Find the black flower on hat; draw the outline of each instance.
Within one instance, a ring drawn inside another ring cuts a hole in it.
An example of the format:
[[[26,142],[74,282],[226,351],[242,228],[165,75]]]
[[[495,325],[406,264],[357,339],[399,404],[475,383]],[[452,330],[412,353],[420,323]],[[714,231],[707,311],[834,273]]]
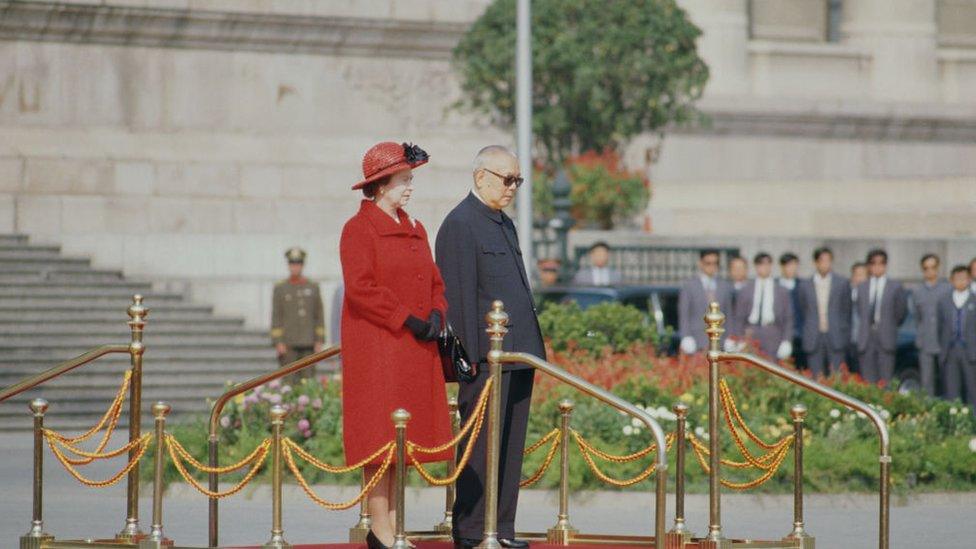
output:
[[[403,143],[405,157],[408,162],[412,164],[427,161],[429,157],[428,153],[421,148],[419,146],[407,143]]]

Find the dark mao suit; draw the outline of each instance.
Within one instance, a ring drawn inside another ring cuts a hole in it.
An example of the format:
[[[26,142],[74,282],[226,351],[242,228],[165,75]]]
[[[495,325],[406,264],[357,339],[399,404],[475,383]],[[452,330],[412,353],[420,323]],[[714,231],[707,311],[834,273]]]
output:
[[[458,401],[463,422],[474,413],[477,399],[488,378],[487,356],[489,345],[486,316],[494,299],[503,301],[510,320],[503,350],[524,352],[545,358],[545,350],[530,288],[513,222],[504,212],[491,209],[474,194],[470,194],[448,214],[438,232],[435,249],[436,261],[445,282],[449,320],[471,357],[479,362],[479,376],[473,383],[460,383]],[[511,539],[515,537],[514,525],[534,370],[525,365],[508,365],[503,372],[498,514],[498,538]],[[486,442],[488,421],[483,426],[468,465],[462,472],[457,483],[457,495],[453,511],[454,537],[481,540],[484,528],[484,484],[486,480]]]

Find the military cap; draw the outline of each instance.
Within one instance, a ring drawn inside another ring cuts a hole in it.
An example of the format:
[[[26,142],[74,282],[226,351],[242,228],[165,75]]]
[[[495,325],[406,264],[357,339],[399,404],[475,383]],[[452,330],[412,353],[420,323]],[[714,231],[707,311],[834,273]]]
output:
[[[289,263],[304,263],[306,252],[302,249],[298,247],[292,247],[286,251],[285,255]]]

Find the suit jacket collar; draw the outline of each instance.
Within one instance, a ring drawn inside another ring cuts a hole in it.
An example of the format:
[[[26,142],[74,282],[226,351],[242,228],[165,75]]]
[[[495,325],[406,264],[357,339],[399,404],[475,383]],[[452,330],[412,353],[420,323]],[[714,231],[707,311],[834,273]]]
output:
[[[468,195],[465,199],[469,206],[483,215],[495,222],[500,224],[503,223],[504,217],[504,213],[500,210],[494,210],[486,204],[477,196],[475,196],[474,191],[470,191]]]
[[[400,221],[398,224],[384,212],[371,200],[362,200],[361,203],[359,213],[364,216],[373,226],[379,235],[383,236],[396,235],[402,235],[420,238],[420,234],[413,219],[402,209],[398,208],[397,214]]]

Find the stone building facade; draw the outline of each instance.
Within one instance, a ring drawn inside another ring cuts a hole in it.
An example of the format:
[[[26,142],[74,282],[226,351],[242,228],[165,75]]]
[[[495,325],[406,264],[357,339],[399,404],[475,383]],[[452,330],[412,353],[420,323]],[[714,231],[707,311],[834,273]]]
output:
[[[186,291],[224,312],[246,316],[252,326],[267,326],[272,283],[284,275],[283,250],[297,244],[309,250],[308,273],[328,285],[338,279],[337,241],[342,223],[356,210],[359,197],[348,188],[359,177],[361,154],[378,139],[408,140],[425,146],[433,161],[419,171],[411,210],[434,234],[441,218],[469,187],[469,158],[485,143],[514,141],[511,135],[450,107],[459,94],[449,61],[451,48],[489,0],[74,0],[66,2],[0,2],[0,232],[21,232],[94,258],[95,264]],[[704,33],[699,46],[713,74],[701,106],[711,121],[705,127],[674,129],[662,143],[638,138],[627,153],[634,166],[657,154],[649,169],[655,192],[649,212],[653,234],[626,236],[644,242],[781,238],[783,242],[812,242],[818,239],[928,239],[959,258],[976,252],[969,242],[976,230],[976,0],[680,0]]]

